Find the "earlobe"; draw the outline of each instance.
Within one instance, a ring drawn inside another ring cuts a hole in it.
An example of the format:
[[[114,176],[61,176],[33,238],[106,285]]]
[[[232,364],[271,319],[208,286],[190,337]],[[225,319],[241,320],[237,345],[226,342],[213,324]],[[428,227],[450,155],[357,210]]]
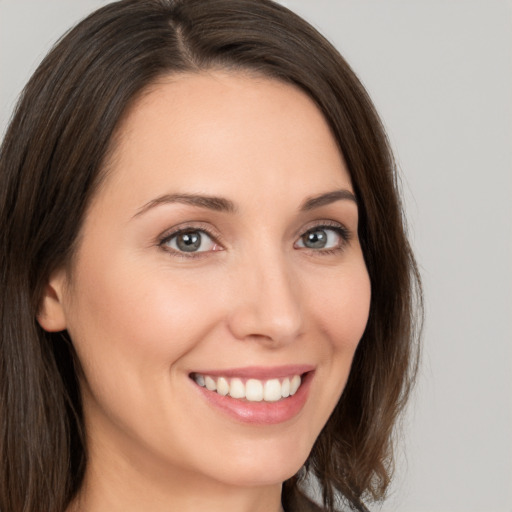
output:
[[[65,330],[67,327],[65,313],[62,300],[63,298],[64,272],[57,272],[49,281],[46,285],[41,300],[39,311],[37,315],[38,322],[43,329],[49,332],[57,332]]]

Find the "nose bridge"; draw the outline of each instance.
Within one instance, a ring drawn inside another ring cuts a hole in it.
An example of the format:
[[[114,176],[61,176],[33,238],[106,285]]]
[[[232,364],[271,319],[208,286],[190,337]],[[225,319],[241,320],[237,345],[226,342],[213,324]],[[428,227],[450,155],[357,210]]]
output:
[[[294,278],[291,266],[279,248],[267,246],[249,254],[240,265],[237,273],[238,287],[238,296],[235,300],[236,305],[233,310],[230,321],[230,326],[236,337],[241,339],[250,337],[267,340],[277,344],[289,343],[299,335],[302,325],[301,302],[299,283]]]

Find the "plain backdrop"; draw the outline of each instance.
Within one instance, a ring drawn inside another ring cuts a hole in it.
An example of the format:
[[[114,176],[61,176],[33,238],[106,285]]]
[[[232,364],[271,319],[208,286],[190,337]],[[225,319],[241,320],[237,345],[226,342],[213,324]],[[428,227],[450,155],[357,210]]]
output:
[[[400,165],[411,238],[423,275],[426,304],[423,359],[419,383],[400,437],[400,453],[396,479],[383,512],[512,512],[512,58],[512,1],[503,0],[291,0],[281,2],[310,21],[336,45],[358,74],[372,96],[383,119]],[[17,96],[33,70],[54,41],[85,14],[108,2],[97,0],[0,0],[0,133],[4,131]]]

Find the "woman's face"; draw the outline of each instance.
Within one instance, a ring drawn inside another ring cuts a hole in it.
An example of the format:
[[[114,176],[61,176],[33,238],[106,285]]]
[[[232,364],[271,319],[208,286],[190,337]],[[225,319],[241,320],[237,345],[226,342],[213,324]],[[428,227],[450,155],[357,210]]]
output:
[[[57,273],[50,283],[82,366],[81,382],[91,464],[139,469],[152,476],[171,475],[181,482],[204,479],[231,485],[265,485],[283,482],[300,468],[343,391],[355,351],[368,319],[370,284],[358,238],[358,211],[349,174],[324,118],[311,100],[302,91],[277,81],[224,72],[172,76],[156,84],[135,104],[121,127],[118,144],[109,163],[108,173],[86,216],[71,275]]]

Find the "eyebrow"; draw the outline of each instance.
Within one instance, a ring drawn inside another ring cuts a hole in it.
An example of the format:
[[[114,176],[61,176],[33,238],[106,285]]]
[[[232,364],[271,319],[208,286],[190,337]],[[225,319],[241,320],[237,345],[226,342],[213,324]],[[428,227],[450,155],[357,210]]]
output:
[[[237,211],[235,204],[231,201],[227,199],[219,197],[209,196],[194,194],[166,194],[150,201],[144,205],[136,212],[135,217],[138,216],[155,207],[165,204],[179,203],[217,211],[233,213]]]
[[[151,209],[160,205],[178,203],[189,205],[221,212],[234,213],[238,210],[236,206],[231,200],[225,198],[219,197],[195,194],[165,194],[148,202],[138,209],[134,217],[141,215]],[[342,200],[350,200],[357,204],[357,200],[355,196],[351,191],[344,189],[340,189],[308,198],[304,202],[300,207],[300,211],[305,212]]]
[[[346,189],[342,189],[318,195],[307,199],[302,205],[300,209],[303,212],[312,210],[332,203],[341,200],[348,200],[352,201],[357,205],[358,203],[355,195],[350,191]]]

